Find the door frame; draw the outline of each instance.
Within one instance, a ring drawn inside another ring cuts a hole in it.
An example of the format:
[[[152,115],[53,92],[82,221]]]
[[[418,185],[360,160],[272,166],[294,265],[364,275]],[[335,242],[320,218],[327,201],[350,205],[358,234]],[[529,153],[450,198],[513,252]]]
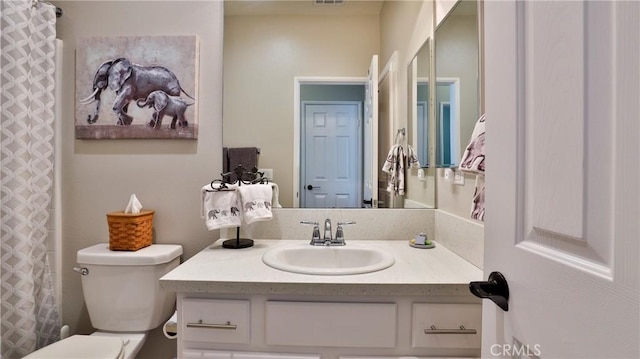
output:
[[[303,121],[302,114],[302,109],[300,101],[300,89],[302,85],[359,85],[366,86],[367,82],[367,77],[313,77],[295,76],[294,82],[293,117],[293,171],[292,188],[293,208],[300,208],[300,176],[301,170],[300,166],[301,152],[301,121]]]

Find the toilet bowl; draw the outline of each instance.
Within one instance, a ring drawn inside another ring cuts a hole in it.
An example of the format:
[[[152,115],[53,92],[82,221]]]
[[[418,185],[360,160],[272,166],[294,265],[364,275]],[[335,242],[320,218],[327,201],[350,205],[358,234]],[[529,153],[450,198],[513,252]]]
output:
[[[159,279],[179,264],[182,247],[178,245],[155,244],[136,251],[110,251],[108,244],[99,244],[81,250],[77,252],[78,272],[82,274],[82,285],[84,298],[92,325],[97,331],[90,335],[75,335],[38,350],[25,357],[29,359],[75,358],[90,359],[134,359],[144,344],[148,331],[162,325],[173,313],[175,302],[175,293],[161,290],[159,286]]]

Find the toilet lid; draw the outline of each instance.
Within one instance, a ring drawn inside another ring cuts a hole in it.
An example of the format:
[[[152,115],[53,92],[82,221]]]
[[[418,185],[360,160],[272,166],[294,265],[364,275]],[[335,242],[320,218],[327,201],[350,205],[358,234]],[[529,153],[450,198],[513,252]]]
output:
[[[120,359],[124,358],[124,348],[122,339],[111,337],[92,336],[84,335],[75,335],[47,346],[28,355],[22,359],[58,359],[62,358],[69,359]]]

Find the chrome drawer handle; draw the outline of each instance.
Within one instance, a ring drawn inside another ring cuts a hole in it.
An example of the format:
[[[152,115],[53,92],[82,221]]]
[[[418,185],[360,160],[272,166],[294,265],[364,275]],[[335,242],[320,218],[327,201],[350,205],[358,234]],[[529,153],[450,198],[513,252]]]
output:
[[[433,325],[431,325],[430,329],[425,329],[424,332],[426,334],[477,334],[477,330],[475,329],[467,329],[463,326],[462,325],[457,329],[438,329]]]
[[[237,330],[237,326],[232,324],[228,321],[224,324],[205,323],[204,324],[202,320],[200,320],[196,323],[188,323],[185,325],[189,328],[198,328],[219,329]]]

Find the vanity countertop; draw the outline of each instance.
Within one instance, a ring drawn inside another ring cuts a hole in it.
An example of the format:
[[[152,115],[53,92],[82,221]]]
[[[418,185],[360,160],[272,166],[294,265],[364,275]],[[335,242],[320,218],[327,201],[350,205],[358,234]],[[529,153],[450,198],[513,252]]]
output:
[[[272,268],[263,263],[262,256],[268,250],[276,246],[309,242],[297,240],[265,240],[257,239],[253,247],[241,249],[226,249],[221,246],[222,239],[204,249],[160,279],[160,284],[163,289],[179,292],[232,294],[330,295],[359,296],[409,295],[430,296],[456,296],[469,293],[468,282],[482,280],[483,274],[481,270],[438,243],[431,249],[417,249],[409,246],[406,240],[357,240],[347,241],[347,247],[351,243],[361,246],[373,246],[382,247],[395,256],[395,264],[386,269],[371,273],[352,275],[311,275],[291,273]]]

